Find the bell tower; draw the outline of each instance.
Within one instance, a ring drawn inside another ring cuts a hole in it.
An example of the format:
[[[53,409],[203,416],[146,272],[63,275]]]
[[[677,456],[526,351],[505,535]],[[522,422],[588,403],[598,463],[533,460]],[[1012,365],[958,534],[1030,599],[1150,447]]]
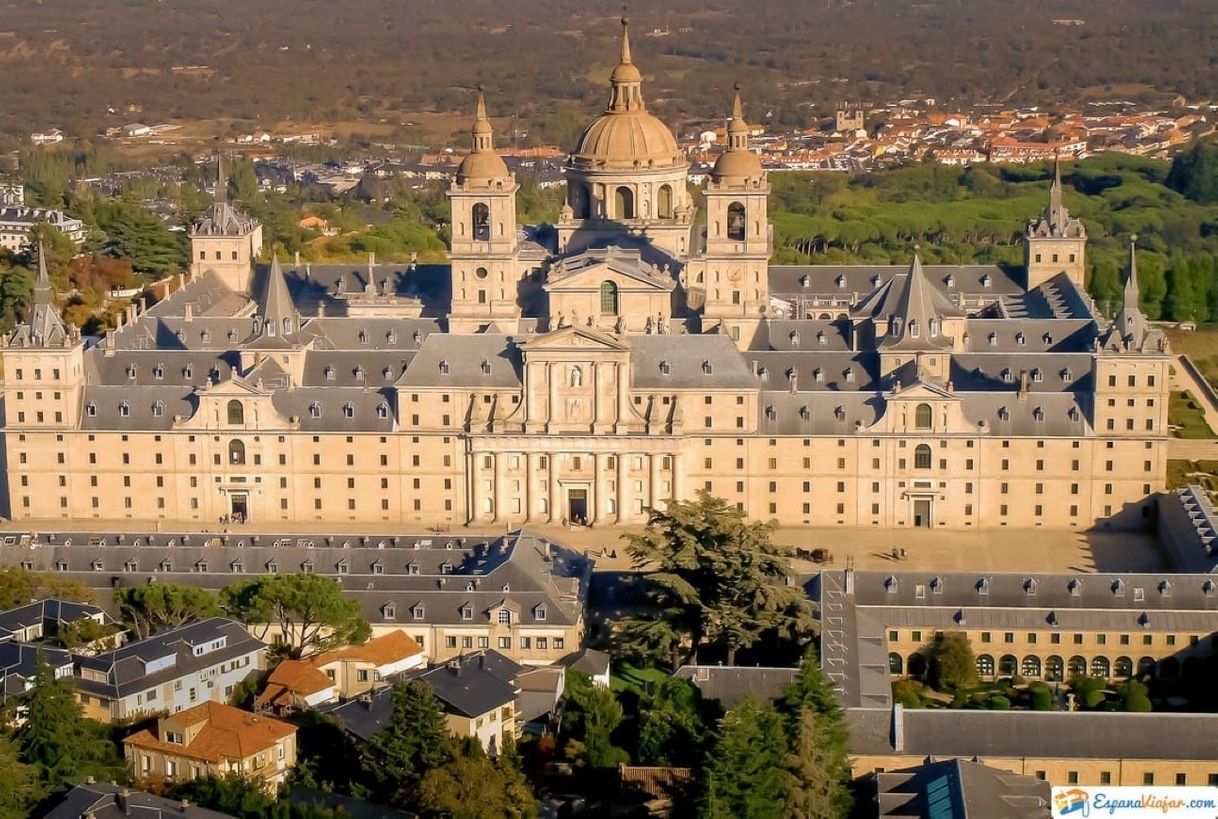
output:
[[[1081,220],[1071,216],[1062,201],[1062,186],[1060,162],[1055,157],[1054,166],[1054,178],[1050,188],[1050,203],[1039,219],[1030,223],[1026,236],[1026,289],[1031,290],[1063,272],[1082,290],[1085,283],[1085,262],[1086,230]]]
[[[704,193],[707,212],[707,234],[704,258],[705,268],[695,272],[691,287],[698,288],[697,276],[701,276],[705,297],[703,316],[703,331],[717,330],[728,334],[744,349],[749,345],[768,308],[768,260],[772,249],[768,218],[768,198],[771,188],[758,155],[748,148],[748,126],[744,119],[740,92],[737,84],[733,105],[732,116],[727,128],[729,144],[714,166]]]
[[[451,305],[449,325],[450,332],[476,332],[493,323],[502,327],[519,319],[516,205],[515,200],[518,184],[494,149],[493,130],[487,115],[483,91],[479,87],[471,150],[463,160],[448,192],[452,215],[451,260]]]
[[[262,247],[262,225],[255,219],[237,211],[227,202],[227,182],[222,155],[217,160],[217,182],[213,205],[191,228],[190,235],[192,264],[191,275],[196,276],[212,270],[232,291],[249,293],[255,260]]]

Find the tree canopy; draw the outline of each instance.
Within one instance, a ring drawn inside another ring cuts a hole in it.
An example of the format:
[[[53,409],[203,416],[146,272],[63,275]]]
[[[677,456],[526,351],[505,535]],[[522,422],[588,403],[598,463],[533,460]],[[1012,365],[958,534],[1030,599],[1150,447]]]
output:
[[[627,624],[627,638],[637,641],[656,640],[664,650],[673,648],[673,634],[689,645],[685,661],[696,664],[701,650],[708,646],[723,652],[729,665],[734,663],[737,651],[753,646],[766,634],[797,642],[807,639],[813,631],[810,605],[801,586],[788,584],[790,566],[786,551],[771,543],[772,523],[749,522],[741,511],[701,490],[695,501],[671,500],[663,511],[653,511],[643,533],[626,535],[627,549],[638,569],[653,570],[647,577],[649,593],[659,608],[658,617],[634,619]],[[655,620],[665,623],[658,640]]]
[[[441,706],[428,685],[424,681],[412,680],[395,684],[391,694],[391,715],[384,728],[368,741],[362,744],[360,750],[362,765],[368,779],[368,785],[374,797],[388,804],[412,806],[416,803],[417,788],[426,773],[454,760],[455,749]]]
[[[38,599],[53,597],[79,602],[90,603],[94,600],[92,590],[78,581],[62,578],[50,573],[32,571],[15,566],[5,565],[0,567],[0,610],[21,606]]]
[[[716,740],[707,755],[701,776],[701,794],[699,816],[709,819],[735,819],[740,816],[755,819],[784,819],[787,794],[785,769],[787,744],[782,717],[771,707],[762,705],[750,698],[729,711],[720,722]]]
[[[124,621],[128,623],[141,639],[164,629],[174,628],[193,621],[222,614],[216,595],[206,589],[169,583],[159,583],[117,588],[114,592],[114,600]]]
[[[221,591],[220,598],[223,609],[251,627],[261,640],[274,629],[282,639],[282,645],[294,658],[309,655],[333,646],[364,642],[370,634],[370,629],[357,599],[344,597],[341,585],[332,578],[309,573],[266,575],[231,584]]]

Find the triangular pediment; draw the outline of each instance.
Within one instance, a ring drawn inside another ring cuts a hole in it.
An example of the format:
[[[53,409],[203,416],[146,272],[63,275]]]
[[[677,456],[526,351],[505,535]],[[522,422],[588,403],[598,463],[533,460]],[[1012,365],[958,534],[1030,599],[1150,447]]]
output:
[[[620,287],[633,290],[651,290],[669,292],[675,288],[675,280],[661,271],[644,262],[635,254],[616,254],[609,252],[588,251],[584,254],[562,260],[550,271],[544,288],[547,292],[580,291],[597,290],[605,280],[612,280]]]
[[[959,399],[955,393],[940,385],[923,381],[916,381],[897,390],[889,400],[893,401],[906,400],[941,400],[945,399],[954,401]]]
[[[205,388],[205,394],[210,398],[238,397],[243,398],[254,396],[264,396],[270,394],[265,390],[259,390],[256,385],[239,376],[234,377]]]
[[[598,349],[617,351],[624,351],[629,348],[620,338],[593,328],[567,326],[551,332],[534,336],[520,346],[527,353],[542,351],[581,349],[585,350]]]

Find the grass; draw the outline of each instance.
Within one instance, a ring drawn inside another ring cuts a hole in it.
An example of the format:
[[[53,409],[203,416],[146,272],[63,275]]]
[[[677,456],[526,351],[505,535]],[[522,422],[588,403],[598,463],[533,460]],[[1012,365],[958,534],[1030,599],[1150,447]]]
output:
[[[616,669],[611,678],[611,689],[616,695],[626,691],[633,691],[640,696],[659,680],[666,679],[669,675],[660,669],[649,667],[638,667],[628,663],[624,663]]]
[[[1167,483],[1169,491],[1190,484],[1199,484],[1211,491],[1218,489],[1218,478],[1213,477],[1218,474],[1218,461],[1208,460],[1197,461],[1179,460],[1168,460],[1167,465]],[[1194,473],[1204,473],[1199,475]]]
[[[1173,433],[1176,437],[1184,439],[1211,439],[1216,436],[1209,426],[1199,405],[1194,397],[1188,392],[1172,392],[1169,407],[1169,424],[1174,428]]]
[[[1187,355],[1211,384],[1218,383],[1218,324],[1206,324],[1193,331],[1184,331],[1174,327],[1164,328],[1173,352],[1179,354]]]

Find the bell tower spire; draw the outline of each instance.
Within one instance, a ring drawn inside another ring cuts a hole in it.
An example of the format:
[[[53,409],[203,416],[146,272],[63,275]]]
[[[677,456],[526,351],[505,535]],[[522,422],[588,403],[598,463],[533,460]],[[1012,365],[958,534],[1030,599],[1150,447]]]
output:
[[[621,19],[622,31],[621,51],[619,63],[610,76],[611,96],[608,110],[612,112],[643,111],[646,107],[641,93],[642,74],[632,61],[628,29],[628,18],[624,15]]]
[[[494,151],[493,128],[488,118],[483,87],[479,84],[474,124],[472,130],[472,150],[476,152]]]

